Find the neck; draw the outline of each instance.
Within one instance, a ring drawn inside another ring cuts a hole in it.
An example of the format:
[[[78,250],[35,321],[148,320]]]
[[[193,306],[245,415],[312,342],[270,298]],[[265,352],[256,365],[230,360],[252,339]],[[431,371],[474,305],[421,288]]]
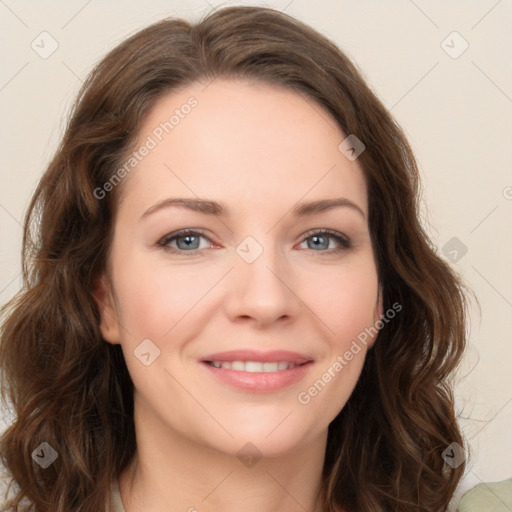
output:
[[[194,441],[162,424],[150,424],[147,420],[139,422],[136,413],[137,452],[132,462],[119,476],[120,495],[126,512],[175,512],[238,512],[242,510],[246,512],[295,512],[300,511],[321,512],[321,480],[327,433],[309,443],[279,456],[267,457],[263,456],[254,463],[240,460],[237,456]]]

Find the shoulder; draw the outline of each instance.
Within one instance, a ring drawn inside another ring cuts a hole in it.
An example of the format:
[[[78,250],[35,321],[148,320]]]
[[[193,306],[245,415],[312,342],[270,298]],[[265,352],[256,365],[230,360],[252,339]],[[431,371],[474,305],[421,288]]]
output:
[[[481,483],[464,494],[455,512],[510,512],[512,509],[512,478],[501,482],[491,483]]]

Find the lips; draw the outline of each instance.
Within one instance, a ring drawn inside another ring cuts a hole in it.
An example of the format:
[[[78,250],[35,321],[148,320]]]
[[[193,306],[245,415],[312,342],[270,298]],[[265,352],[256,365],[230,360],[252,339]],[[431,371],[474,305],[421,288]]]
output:
[[[211,354],[200,360],[202,366],[208,370],[210,374],[223,383],[242,391],[257,393],[267,393],[277,391],[293,384],[302,379],[313,363],[313,359],[306,355],[288,351],[278,351],[260,352],[252,350],[238,350]]]

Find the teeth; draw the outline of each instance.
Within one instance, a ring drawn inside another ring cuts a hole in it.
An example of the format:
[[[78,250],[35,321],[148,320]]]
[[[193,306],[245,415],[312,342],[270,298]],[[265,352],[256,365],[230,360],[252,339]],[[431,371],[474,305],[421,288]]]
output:
[[[231,363],[231,369],[239,371],[244,371],[245,367],[245,366],[244,362],[238,361],[234,361],[232,362]],[[223,365],[225,364],[229,364],[227,363],[223,363]]]
[[[216,368],[229,369],[237,371],[254,372],[274,372],[281,371],[295,367],[297,365],[285,361],[281,362],[270,362],[240,361],[225,362],[221,361],[214,361],[209,363]]]
[[[263,372],[264,370],[264,363],[247,361],[246,363],[245,361],[245,367],[244,371],[251,372]]]
[[[262,364],[263,368],[263,371],[268,372],[275,372],[279,370],[279,363],[275,362],[266,362]]]

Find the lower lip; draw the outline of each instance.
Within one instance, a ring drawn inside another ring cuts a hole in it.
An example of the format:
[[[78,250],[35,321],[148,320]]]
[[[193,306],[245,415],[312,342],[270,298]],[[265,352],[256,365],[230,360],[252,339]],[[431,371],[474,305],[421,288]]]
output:
[[[200,363],[205,367],[217,378],[223,382],[235,388],[245,391],[257,393],[267,393],[277,391],[293,384],[302,379],[309,370],[312,361],[290,369],[273,372],[249,372],[218,368],[204,362]]]

